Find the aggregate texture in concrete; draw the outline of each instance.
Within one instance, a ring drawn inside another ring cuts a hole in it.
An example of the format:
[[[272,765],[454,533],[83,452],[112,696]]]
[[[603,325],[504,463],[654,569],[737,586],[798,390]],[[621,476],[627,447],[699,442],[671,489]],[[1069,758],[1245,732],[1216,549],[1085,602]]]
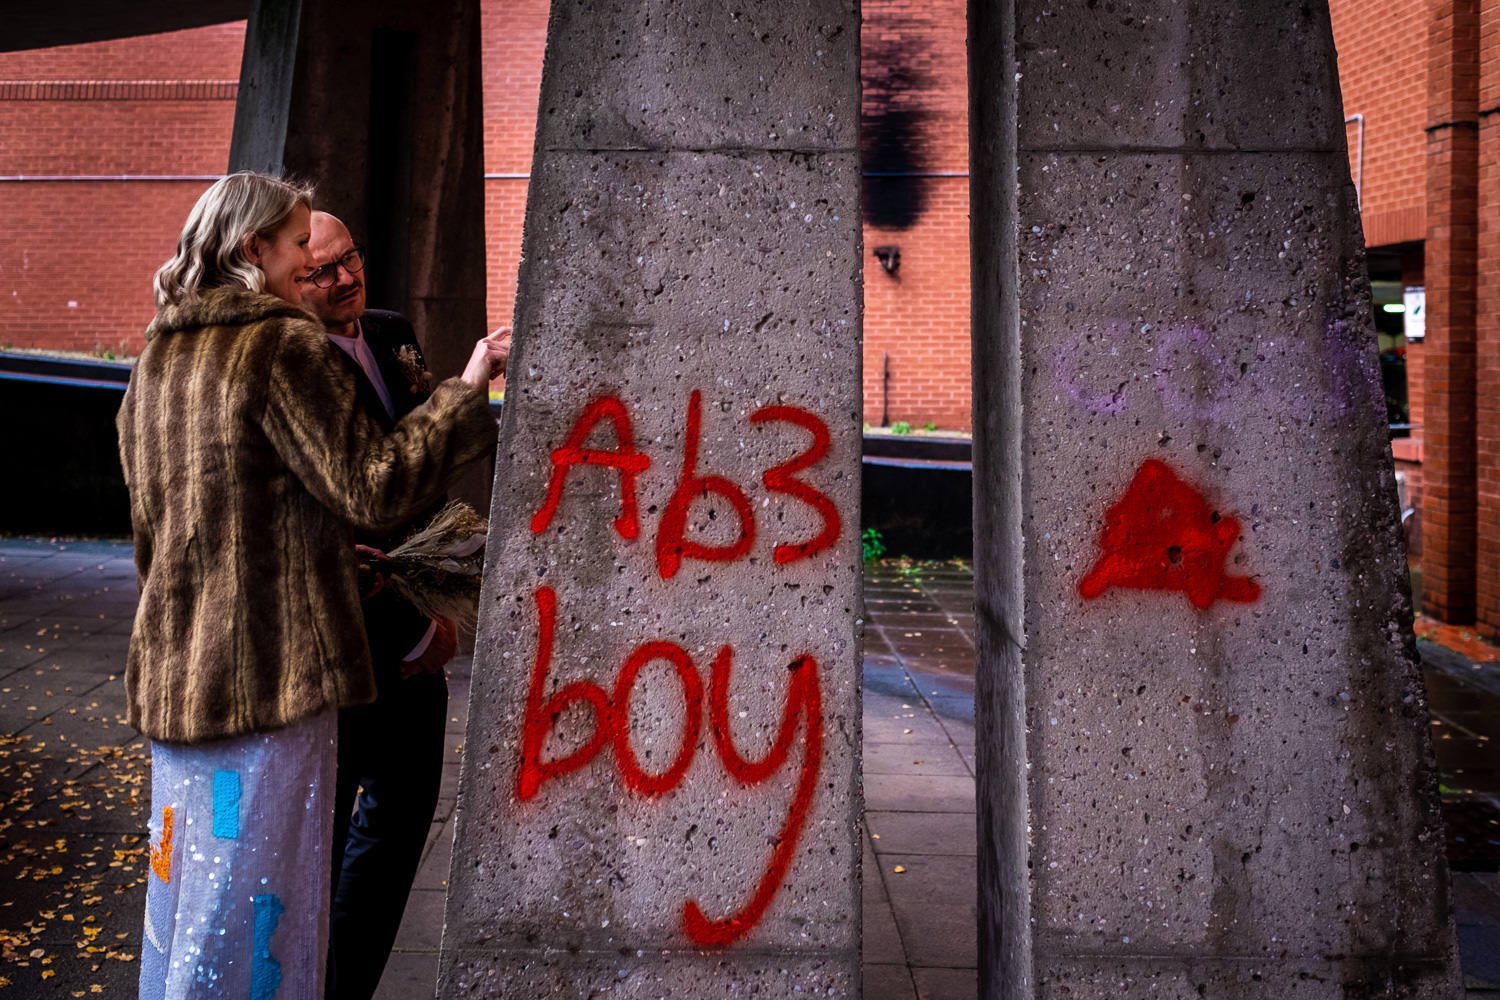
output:
[[[1424,695],[1415,648],[1355,195],[1350,182],[1327,7],[1323,2],[1057,4],[974,0],[972,8],[976,543],[979,668],[977,698],[981,997],[1457,997],[1460,988]]]
[[[552,5],[509,372],[440,971],[441,995],[858,996],[860,967],[859,696],[860,277],[858,4],[845,0],[729,6],[706,0]]]

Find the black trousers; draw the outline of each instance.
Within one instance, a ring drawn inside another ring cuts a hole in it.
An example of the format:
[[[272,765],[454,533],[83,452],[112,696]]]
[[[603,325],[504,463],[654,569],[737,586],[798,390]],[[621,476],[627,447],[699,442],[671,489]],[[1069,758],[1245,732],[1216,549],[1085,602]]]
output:
[[[423,674],[402,681],[395,670],[377,670],[378,699],[370,705],[346,709],[340,712],[329,956],[326,996],[331,1000],[368,1000],[375,992],[395,940],[433,818],[441,781],[448,693],[443,674]]]

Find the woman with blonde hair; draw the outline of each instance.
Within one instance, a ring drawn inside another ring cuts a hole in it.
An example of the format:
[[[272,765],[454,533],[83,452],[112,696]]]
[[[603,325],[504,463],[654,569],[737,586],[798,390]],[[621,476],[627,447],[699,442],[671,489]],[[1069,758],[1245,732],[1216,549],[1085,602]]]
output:
[[[499,338],[479,340],[463,375],[440,384],[429,399],[386,434],[357,406],[355,384],[317,320],[299,307],[299,285],[310,269],[310,190],[267,175],[239,172],[212,185],[191,211],[174,254],[154,278],[157,309],[117,420],[132,521],[141,595],[125,668],[129,722],[152,740],[151,858],[141,973],[141,998],[178,998],[213,992],[242,998],[313,998],[323,996],[337,709],[373,699],[375,688],[362,622],[351,528],[377,530],[402,522],[434,502],[463,467],[494,450],[495,432],[485,389],[505,355]]]

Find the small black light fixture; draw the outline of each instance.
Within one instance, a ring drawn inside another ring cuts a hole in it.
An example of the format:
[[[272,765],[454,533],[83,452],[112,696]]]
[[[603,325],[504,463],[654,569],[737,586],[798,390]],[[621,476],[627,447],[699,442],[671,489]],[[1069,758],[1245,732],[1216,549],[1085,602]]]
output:
[[[873,247],[873,255],[878,259],[883,270],[890,275],[895,275],[900,266],[900,250],[898,246],[891,245]]]

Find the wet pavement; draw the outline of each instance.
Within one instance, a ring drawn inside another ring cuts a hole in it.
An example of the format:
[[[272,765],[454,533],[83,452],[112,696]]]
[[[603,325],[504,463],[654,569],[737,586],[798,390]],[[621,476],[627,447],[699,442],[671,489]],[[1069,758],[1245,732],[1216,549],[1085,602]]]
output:
[[[148,790],[145,747],[123,721],[122,662],[136,595],[128,545],[0,538],[0,886],[0,997],[134,997],[149,846],[144,837]],[[865,996],[874,1000],[971,1000],[976,981],[972,578],[965,566],[884,564],[868,574],[865,676]],[[1500,997],[1500,770],[1493,747],[1500,732],[1500,650],[1460,630],[1423,623],[1419,631],[1444,643],[1423,642],[1449,842],[1461,954],[1470,997]],[[451,847],[451,825],[468,689],[468,659],[459,659],[451,670],[450,752],[441,800],[398,944],[377,997],[394,1000],[431,995]]]

